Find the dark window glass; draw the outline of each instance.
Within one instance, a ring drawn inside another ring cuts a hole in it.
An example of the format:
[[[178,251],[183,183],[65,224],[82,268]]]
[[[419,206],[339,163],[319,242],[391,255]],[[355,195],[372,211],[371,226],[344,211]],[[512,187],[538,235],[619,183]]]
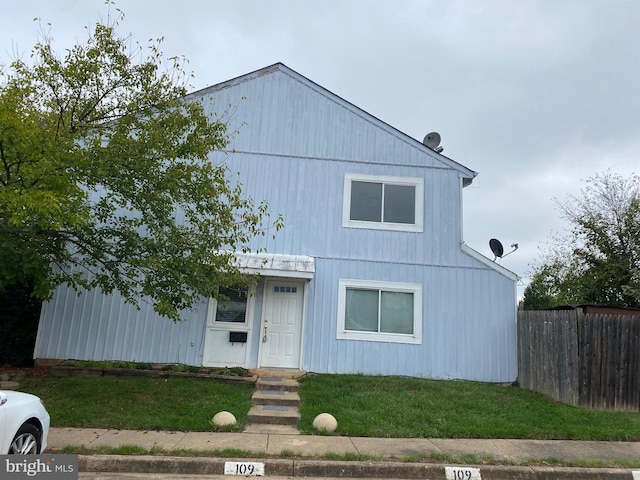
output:
[[[297,293],[297,287],[283,286],[274,286],[273,292],[277,293]]]
[[[387,184],[373,182],[351,181],[351,195],[350,220],[375,222],[415,224],[415,186]]]
[[[386,333],[412,334],[414,321],[413,316],[413,294],[401,292],[388,292],[382,291],[381,296],[380,331]]]
[[[393,292],[347,288],[346,292],[345,319],[345,330],[397,334],[413,334],[414,321],[413,302],[413,293]]]
[[[379,291],[365,290],[347,288],[346,293],[345,329],[355,331],[378,332],[378,305]]]
[[[415,224],[415,187],[413,186],[384,184],[384,222],[411,224]]]
[[[369,182],[353,181],[351,184],[351,203],[350,220],[381,222],[382,204],[382,184]]]
[[[247,289],[244,287],[224,287],[219,290],[220,294],[228,298],[217,300],[216,317],[216,322],[235,322],[244,323],[247,304]]]

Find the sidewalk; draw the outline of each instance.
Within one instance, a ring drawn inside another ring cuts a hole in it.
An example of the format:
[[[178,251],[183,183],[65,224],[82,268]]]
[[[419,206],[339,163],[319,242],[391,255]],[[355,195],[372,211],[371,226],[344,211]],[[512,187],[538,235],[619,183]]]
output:
[[[48,450],[59,450],[68,445],[83,446],[87,447],[133,445],[148,449],[156,447],[166,450],[196,450],[205,451],[235,449],[271,456],[281,456],[283,451],[290,456],[319,457],[327,453],[369,455],[385,459],[401,460],[405,457],[432,453],[447,454],[457,457],[467,454],[478,456],[490,456],[497,460],[543,460],[553,458],[567,461],[592,459],[613,460],[640,460],[640,442],[621,442],[518,440],[440,439],[391,439],[333,436],[243,433],[136,431],[95,429],[52,428],[49,435]]]
[[[409,471],[416,470],[416,465],[402,462],[407,456],[427,456],[432,453],[448,454],[459,460],[464,455],[474,455],[479,458],[490,457],[495,460],[504,460],[533,462],[554,459],[569,461],[582,460],[640,460],[640,442],[549,441],[535,440],[418,439],[395,439],[255,433],[180,432],[136,431],[97,429],[52,428],[49,436],[48,451],[59,451],[67,445],[87,447],[133,445],[148,449],[207,451],[233,449],[255,453],[258,461],[272,464],[270,475],[278,475],[280,466],[285,469],[283,475],[290,475],[292,457],[316,457],[313,470],[307,465],[303,473],[308,476],[390,476],[376,469],[369,475],[362,471],[363,463],[372,466],[377,462],[336,462],[320,461],[316,459],[328,453],[339,454],[369,455],[380,459],[378,466],[392,462],[394,476],[401,478],[424,478],[425,468],[443,469],[443,465],[426,466],[421,463],[416,477]],[[522,470],[517,478],[571,478],[575,477],[535,477],[535,471],[566,473],[570,470],[582,471],[580,478],[632,478],[631,469],[588,469],[590,477],[586,477],[582,469],[486,466],[482,471],[493,470]],[[211,473],[210,468],[216,471],[214,466],[205,467],[211,458],[193,458],[191,467],[186,466],[191,460],[156,456],[143,458],[146,468],[170,469],[169,473],[181,473],[174,470],[196,473]],[[86,456],[84,466],[87,471],[111,471],[99,460],[100,456]],[[131,466],[118,465],[127,472],[135,471],[134,461],[118,455],[118,462],[130,462]],[[218,464],[224,461],[249,461],[241,458],[237,459],[217,459]],[[483,478],[503,478],[498,476],[483,474]],[[357,468],[357,474],[349,475],[352,468]],[[156,462],[157,467],[149,467],[149,462]],[[106,464],[114,466],[116,458]],[[334,473],[339,465],[339,475]],[[299,468],[302,460],[296,460]],[[169,462],[173,467],[163,466]]]

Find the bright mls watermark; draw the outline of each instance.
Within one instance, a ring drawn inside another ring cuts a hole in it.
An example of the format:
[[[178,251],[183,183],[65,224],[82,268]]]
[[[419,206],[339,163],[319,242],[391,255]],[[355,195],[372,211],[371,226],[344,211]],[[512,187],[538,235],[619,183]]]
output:
[[[13,455],[0,455],[0,478],[4,480],[34,479],[63,480],[78,480],[78,455],[31,455],[27,456]]]

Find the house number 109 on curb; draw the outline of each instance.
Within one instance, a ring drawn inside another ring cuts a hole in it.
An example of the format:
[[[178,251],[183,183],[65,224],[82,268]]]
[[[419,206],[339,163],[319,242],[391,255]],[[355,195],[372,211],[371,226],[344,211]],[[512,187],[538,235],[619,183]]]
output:
[[[264,476],[264,463],[244,462],[225,462],[224,474],[227,475],[252,476]]]
[[[462,467],[445,467],[445,472],[446,480],[481,480],[480,468]]]

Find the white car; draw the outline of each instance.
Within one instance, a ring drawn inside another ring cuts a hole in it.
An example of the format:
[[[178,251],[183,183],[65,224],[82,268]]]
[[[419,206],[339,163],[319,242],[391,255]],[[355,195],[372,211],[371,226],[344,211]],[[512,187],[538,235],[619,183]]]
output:
[[[27,393],[12,391],[0,390],[0,454],[41,454],[47,446],[47,440],[50,424],[50,417],[40,398]]]

